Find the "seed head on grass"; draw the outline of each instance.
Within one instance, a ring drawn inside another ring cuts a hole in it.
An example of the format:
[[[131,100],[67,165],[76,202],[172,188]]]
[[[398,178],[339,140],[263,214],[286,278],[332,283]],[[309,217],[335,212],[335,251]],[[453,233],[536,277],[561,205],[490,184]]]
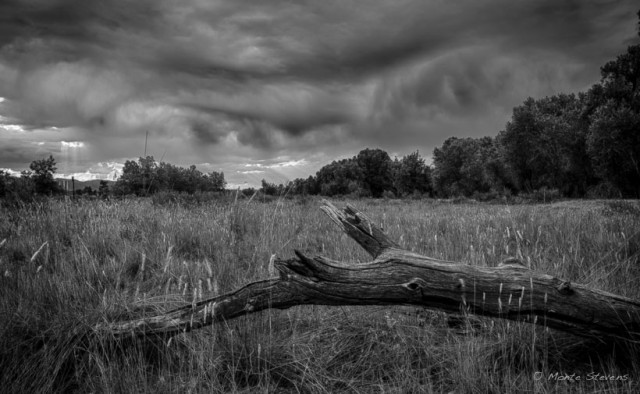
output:
[[[33,263],[36,259],[45,246],[49,245],[48,244],[48,241],[45,241],[32,256],[30,260],[31,263]]]

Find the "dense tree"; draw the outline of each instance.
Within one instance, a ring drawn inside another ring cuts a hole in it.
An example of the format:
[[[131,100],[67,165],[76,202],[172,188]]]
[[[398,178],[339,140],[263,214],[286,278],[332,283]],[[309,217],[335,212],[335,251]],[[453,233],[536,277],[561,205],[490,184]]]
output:
[[[597,182],[589,158],[586,153],[586,147],[589,125],[588,113],[594,111],[588,95],[560,94],[537,100],[529,98],[521,106],[514,108],[512,119],[498,137],[502,156],[515,186],[521,190],[530,191],[542,188],[551,188],[560,190],[564,195],[582,196],[590,186]]]
[[[31,176],[33,180],[35,188],[35,192],[38,194],[48,195],[59,192],[59,187],[53,176],[57,169],[55,159],[50,154],[49,158],[37,160],[33,161],[30,165],[30,169],[32,172]]]
[[[137,194],[141,194],[143,189],[143,177],[141,168],[137,161],[127,160],[124,165],[123,170],[114,187],[114,193],[120,195]]]
[[[224,176],[224,172],[217,172],[213,171],[203,176],[204,185],[205,185],[204,189],[207,191],[223,191],[227,184]]]
[[[394,171],[393,184],[397,195],[403,196],[415,193],[424,194],[432,192],[431,179],[431,169],[420,156],[418,151],[405,156],[400,160],[394,161]]]
[[[145,195],[154,193],[160,190],[168,190],[193,194],[198,191],[220,191],[224,190],[226,183],[223,172],[212,172],[208,174],[204,174],[193,165],[188,168],[179,167],[165,162],[157,163],[151,155],[136,161],[126,161],[121,176],[114,187],[114,194],[120,195],[127,194]]]
[[[638,105],[640,86],[640,45],[629,46],[626,53],[620,55],[615,59],[605,64],[601,69],[601,74],[602,78],[601,83],[604,89],[604,93],[607,98],[613,100],[616,104],[630,106],[634,107]]]
[[[319,187],[317,179],[313,176],[309,176],[304,183],[304,186],[308,193],[312,195],[316,195],[320,193],[320,187]]]
[[[306,180],[298,178],[293,181],[288,183],[288,188],[291,194],[294,195],[305,195],[309,194],[308,189],[306,185]]]
[[[103,180],[101,180],[99,184],[98,193],[99,196],[104,199],[108,197],[109,195],[109,186],[107,181]]]
[[[502,154],[500,141],[498,137],[494,138],[488,137],[483,137],[479,139],[479,150],[475,156],[475,160],[472,165],[479,166],[482,168],[482,175],[483,191],[491,191],[499,194],[510,193],[516,190],[515,186],[507,168]]]
[[[501,156],[517,189],[530,191],[544,187],[558,189],[565,196],[581,197],[598,184],[610,185],[606,190],[616,190],[623,196],[640,196],[640,45],[629,46],[625,53],[601,67],[601,82],[595,85],[587,92],[576,95],[562,94],[537,100],[529,98],[521,106],[514,108],[512,119],[498,137]]]
[[[373,197],[381,197],[384,191],[393,189],[392,175],[392,162],[387,152],[380,149],[363,149],[356,157],[356,161],[362,172],[362,177],[361,181]]]
[[[159,188],[159,181],[157,177],[157,163],[152,156],[148,156],[143,158],[139,158],[138,163],[139,168],[138,172],[141,176],[142,187],[138,194],[146,195],[155,193]]]
[[[596,85],[592,88],[590,97],[597,105],[591,114],[587,150],[597,174],[602,180],[617,188],[622,195],[640,197],[640,45],[628,47],[627,52],[604,65],[601,69],[602,80],[600,86]]]
[[[594,115],[588,142],[588,151],[596,171],[603,181],[607,182],[618,189],[621,195],[625,196],[640,197],[640,113],[625,105],[616,105],[610,102],[598,109]]]
[[[459,195],[470,196],[477,192],[484,193],[494,190],[501,190],[505,185],[503,181],[504,171],[498,157],[493,138],[485,137],[479,139],[450,137],[443,143],[442,147],[434,149],[434,159],[433,182],[434,188],[438,195],[445,196],[455,196]]]
[[[310,176],[306,179],[298,178],[294,179],[294,181],[288,183],[287,187],[290,195],[315,195],[320,194],[320,188],[316,179],[314,176]]]
[[[364,174],[362,168],[357,162],[355,158],[351,158],[333,162],[321,168],[316,175],[317,186],[320,194],[328,196],[353,194],[362,196],[370,193],[368,188],[364,187]]]
[[[273,196],[280,195],[283,193],[284,189],[284,185],[281,184],[279,185],[272,183],[267,182],[265,179],[262,179],[261,184],[261,190],[265,195],[269,195]]]
[[[35,185],[33,180],[31,171],[23,171],[20,177],[11,176],[8,172],[0,170],[0,196],[3,200],[13,202],[30,200],[35,192]]]

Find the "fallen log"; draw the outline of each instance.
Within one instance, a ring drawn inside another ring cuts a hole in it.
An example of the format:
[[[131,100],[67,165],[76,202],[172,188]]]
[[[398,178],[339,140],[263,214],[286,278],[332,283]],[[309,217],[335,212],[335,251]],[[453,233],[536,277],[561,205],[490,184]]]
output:
[[[339,262],[320,256],[311,258],[296,250],[294,258],[274,261],[280,277],[251,283],[236,291],[204,300],[155,316],[126,321],[100,323],[93,330],[118,337],[169,336],[207,326],[216,322],[271,308],[284,309],[298,305],[415,305],[456,314],[465,313],[532,323],[584,336],[611,339],[640,340],[640,302],[600,290],[592,289],[531,270],[516,259],[508,259],[496,267],[480,267],[431,258],[402,249],[366,216],[348,204],[342,211],[327,201],[323,201],[322,210],[347,234],[366,250],[374,258],[370,263],[360,264]]]

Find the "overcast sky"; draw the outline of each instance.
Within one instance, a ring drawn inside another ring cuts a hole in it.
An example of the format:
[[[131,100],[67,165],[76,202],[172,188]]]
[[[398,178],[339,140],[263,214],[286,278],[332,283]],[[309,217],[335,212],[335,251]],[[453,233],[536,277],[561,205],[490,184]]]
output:
[[[230,184],[257,183],[263,178],[279,182],[312,174],[335,158],[351,157],[364,147],[383,148],[393,155],[403,155],[418,149],[426,157],[449,136],[495,136],[510,117],[513,107],[532,97],[585,90],[599,79],[599,67],[637,42],[637,1],[501,0],[368,0],[280,0],[1,0],[0,5],[0,168],[25,169],[31,161],[52,154],[58,161],[59,173],[108,172],[114,165],[143,155],[148,131],[147,154],[178,165],[196,164],[202,171],[223,170]]]

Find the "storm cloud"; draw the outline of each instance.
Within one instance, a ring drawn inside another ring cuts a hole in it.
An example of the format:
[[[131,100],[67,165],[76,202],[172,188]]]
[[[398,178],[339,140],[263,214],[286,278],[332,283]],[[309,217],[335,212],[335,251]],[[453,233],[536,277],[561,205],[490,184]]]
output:
[[[339,156],[352,155],[365,146],[380,147],[403,155],[417,148],[427,153],[449,136],[495,135],[509,118],[511,109],[529,96],[538,97],[557,93],[584,90],[599,79],[599,67],[636,41],[636,3],[629,1],[469,1],[306,1],[94,0],[11,0],[0,3],[0,98],[0,167],[23,167],[43,153],[60,151],[60,141],[82,141],[83,154],[61,160],[62,165],[89,168],[97,162],[120,161],[142,155],[145,136],[148,131],[151,153],[179,164],[206,163],[213,168],[229,168],[241,175],[241,164],[266,160],[287,162],[313,157],[302,165],[310,172]]]

